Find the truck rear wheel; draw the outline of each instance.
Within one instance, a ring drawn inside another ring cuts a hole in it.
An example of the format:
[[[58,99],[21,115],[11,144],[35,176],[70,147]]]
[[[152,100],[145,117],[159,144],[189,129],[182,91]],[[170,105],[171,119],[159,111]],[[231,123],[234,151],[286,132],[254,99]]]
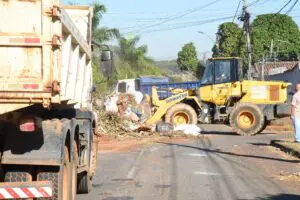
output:
[[[75,141],[73,144],[73,156],[71,166],[71,184],[72,192],[71,190],[72,200],[76,199],[75,198],[77,193],[77,175],[78,159],[78,149],[77,144]]]
[[[63,165],[60,167],[40,167],[39,171],[37,175],[37,180],[40,181],[52,181],[53,187],[53,200],[68,200],[73,199],[70,196],[71,185],[69,175],[70,177],[71,171],[71,166],[68,147],[67,149],[66,145],[64,148],[64,154]]]
[[[32,181],[32,175],[31,168],[28,166],[8,166],[5,168],[4,181],[5,182],[28,182]]]
[[[170,123],[175,125],[188,124],[197,124],[198,120],[197,118],[197,114],[194,109],[190,106],[186,104],[182,103],[180,103],[171,107],[167,112],[165,116],[165,122]]]
[[[260,133],[262,130],[265,124],[265,120],[264,115],[260,108],[256,105],[251,103],[238,103],[234,108],[231,113],[230,118],[230,124],[234,131],[240,135],[246,135],[244,136],[254,135]]]
[[[92,181],[90,176],[88,172],[85,172],[81,173],[78,177],[78,193],[81,194],[88,194],[91,190],[92,185]]]

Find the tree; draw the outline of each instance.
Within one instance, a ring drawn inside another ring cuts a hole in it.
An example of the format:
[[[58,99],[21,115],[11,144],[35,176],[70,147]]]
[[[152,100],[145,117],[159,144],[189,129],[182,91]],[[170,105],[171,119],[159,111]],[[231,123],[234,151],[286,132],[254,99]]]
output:
[[[120,33],[118,29],[114,28],[101,27],[101,28],[98,27],[102,18],[103,15],[106,11],[106,7],[102,4],[96,3],[94,4],[93,5],[93,9],[92,28],[92,34],[93,40],[94,40],[100,44],[111,40],[111,39],[118,38],[120,37]]]
[[[148,49],[147,45],[136,46],[140,40],[140,36],[136,36],[131,39],[127,39],[123,37],[119,39],[119,54],[120,58],[129,63],[133,66],[135,67],[139,67],[139,65],[143,65],[143,62],[147,62],[152,63],[153,61],[148,57],[146,55],[148,51]]]
[[[183,46],[181,51],[179,52],[178,53],[177,63],[179,67],[182,71],[191,71],[195,73],[195,74],[197,73],[198,61],[196,48],[193,43],[188,43]]]
[[[106,7],[102,4],[96,3],[93,6],[92,30],[92,40],[98,42],[96,43],[102,44],[112,39],[117,38],[120,36],[119,30],[114,28],[100,27],[99,26],[103,15],[106,11]],[[96,85],[98,93],[94,95],[96,95],[108,89],[110,84],[115,81],[111,78],[108,83],[107,81],[107,77],[104,77],[99,67],[101,65],[100,60],[100,55],[101,49],[95,48],[93,54],[93,62],[92,66],[93,72],[93,79],[95,85]]]
[[[292,60],[297,59],[297,56],[300,52],[300,34],[299,29],[297,25],[290,16],[283,14],[265,14],[257,16],[251,25],[252,33],[252,39],[254,55],[254,61],[257,62],[261,60],[263,56],[266,56],[270,55],[271,47],[271,43],[273,39],[274,45],[274,51],[280,50],[277,53],[279,60]]]
[[[219,56],[217,57],[224,56],[222,57],[238,56],[242,56],[244,53],[246,48],[245,45],[245,40],[243,36],[243,31],[242,29],[238,27],[238,25],[232,22],[227,22],[222,24],[221,24],[218,29],[217,35],[218,39],[218,46],[215,45],[213,48],[213,56],[215,57]]]

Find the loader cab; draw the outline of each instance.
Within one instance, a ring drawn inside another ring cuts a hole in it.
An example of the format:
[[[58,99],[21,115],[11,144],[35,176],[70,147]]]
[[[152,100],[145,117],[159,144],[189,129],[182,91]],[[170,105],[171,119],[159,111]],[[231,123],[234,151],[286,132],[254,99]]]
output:
[[[213,58],[208,60],[203,76],[201,80],[201,85],[199,91],[200,96],[200,100],[203,102],[211,103],[217,106],[221,106],[225,104],[230,97],[236,95],[240,95],[240,84],[242,72],[241,74],[240,59],[238,58]]]
[[[201,86],[204,86],[218,84],[228,83],[240,81],[242,72],[241,74],[240,59],[238,58],[212,58],[207,61],[206,67],[203,76],[201,80]]]

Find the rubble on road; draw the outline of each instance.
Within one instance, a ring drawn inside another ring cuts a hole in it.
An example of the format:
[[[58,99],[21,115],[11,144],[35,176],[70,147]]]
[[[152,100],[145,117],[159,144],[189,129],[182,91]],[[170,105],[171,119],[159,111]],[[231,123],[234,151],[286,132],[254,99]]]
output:
[[[201,135],[201,129],[197,125],[191,124],[184,124],[175,126],[171,124],[162,122],[160,123],[158,123],[156,127],[156,131],[160,133],[160,135],[164,136],[179,135],[177,134],[181,135],[183,134],[187,136],[189,135],[192,136],[197,136]]]
[[[174,128],[174,131],[181,131],[185,134],[187,135],[198,136],[201,134],[201,130],[200,127],[196,126],[198,125],[190,124],[186,124],[182,125],[179,125]]]
[[[101,135],[106,135],[120,137],[136,137],[147,136],[152,135],[156,133],[161,136],[175,137],[180,135],[183,136],[199,136],[201,131],[199,127],[195,125],[180,125],[175,127],[171,124],[161,122],[156,125],[152,126],[148,126],[145,124],[146,120],[150,118],[151,114],[151,108],[149,100],[145,97],[138,105],[136,102],[134,97],[130,94],[113,94],[108,96],[107,96],[105,101],[101,100],[95,100],[95,106],[97,111],[98,125],[98,130],[95,131]]]
[[[119,137],[139,137],[152,134],[152,127],[148,127],[143,124],[148,118],[151,114],[150,104],[144,101],[139,104],[136,103],[135,99],[132,95],[128,94],[114,94],[107,96],[105,101],[96,100],[95,105],[97,112],[98,124],[98,128],[97,132],[102,135],[107,135]],[[102,105],[99,104],[103,101]]]

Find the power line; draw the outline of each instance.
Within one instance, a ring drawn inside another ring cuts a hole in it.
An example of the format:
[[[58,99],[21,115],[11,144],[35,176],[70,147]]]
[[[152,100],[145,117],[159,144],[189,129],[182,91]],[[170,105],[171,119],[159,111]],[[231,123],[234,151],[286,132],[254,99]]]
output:
[[[268,2],[269,1],[271,0],[263,0],[265,1],[259,0],[255,0],[257,1],[253,1],[253,2],[249,4],[249,7],[251,7],[257,4],[258,2],[259,4],[257,5],[262,5]]]
[[[192,23],[199,22],[199,20],[183,20],[185,19],[189,19],[189,18],[183,18],[179,20],[176,20],[177,23],[169,23],[159,27],[169,26],[184,25],[188,25]],[[142,27],[147,26],[147,23],[142,22],[144,23],[140,24],[134,24],[127,26],[122,27],[118,28],[124,31],[128,31],[127,32],[131,30],[137,29],[141,29]],[[221,18],[231,16],[229,12],[225,13],[223,13],[219,15],[213,15],[217,18]],[[211,18],[205,18],[201,17],[202,21],[205,20],[211,20]],[[190,19],[201,18],[199,17],[193,16],[195,17],[191,18]]]
[[[241,2],[241,0],[239,2],[234,16],[232,22],[234,22],[237,16],[238,12],[240,8]]]
[[[254,5],[260,1],[262,0],[256,0],[252,2],[247,6],[250,7]]]
[[[288,0],[288,2],[277,12],[278,14],[289,5],[292,1],[293,0]]]
[[[174,20],[179,19],[185,16],[198,11],[212,5],[216,3],[221,0],[215,0],[211,2],[202,6],[195,8],[187,10],[184,12],[173,17],[171,17],[167,19],[157,23],[147,26],[143,27],[139,30],[137,30],[138,32],[144,29],[148,29],[153,27],[161,25]]]
[[[289,9],[286,13],[287,14],[289,14],[294,8],[298,2],[300,0],[296,0],[294,3]]]
[[[185,24],[163,28],[164,29],[152,29],[151,31],[151,29],[144,33],[147,33],[158,32],[165,31],[174,30],[187,28],[201,25],[214,22],[225,20],[231,19],[234,16],[227,16],[229,17],[225,17],[212,19],[207,20],[199,21],[192,22],[188,24],[185,23]]]

